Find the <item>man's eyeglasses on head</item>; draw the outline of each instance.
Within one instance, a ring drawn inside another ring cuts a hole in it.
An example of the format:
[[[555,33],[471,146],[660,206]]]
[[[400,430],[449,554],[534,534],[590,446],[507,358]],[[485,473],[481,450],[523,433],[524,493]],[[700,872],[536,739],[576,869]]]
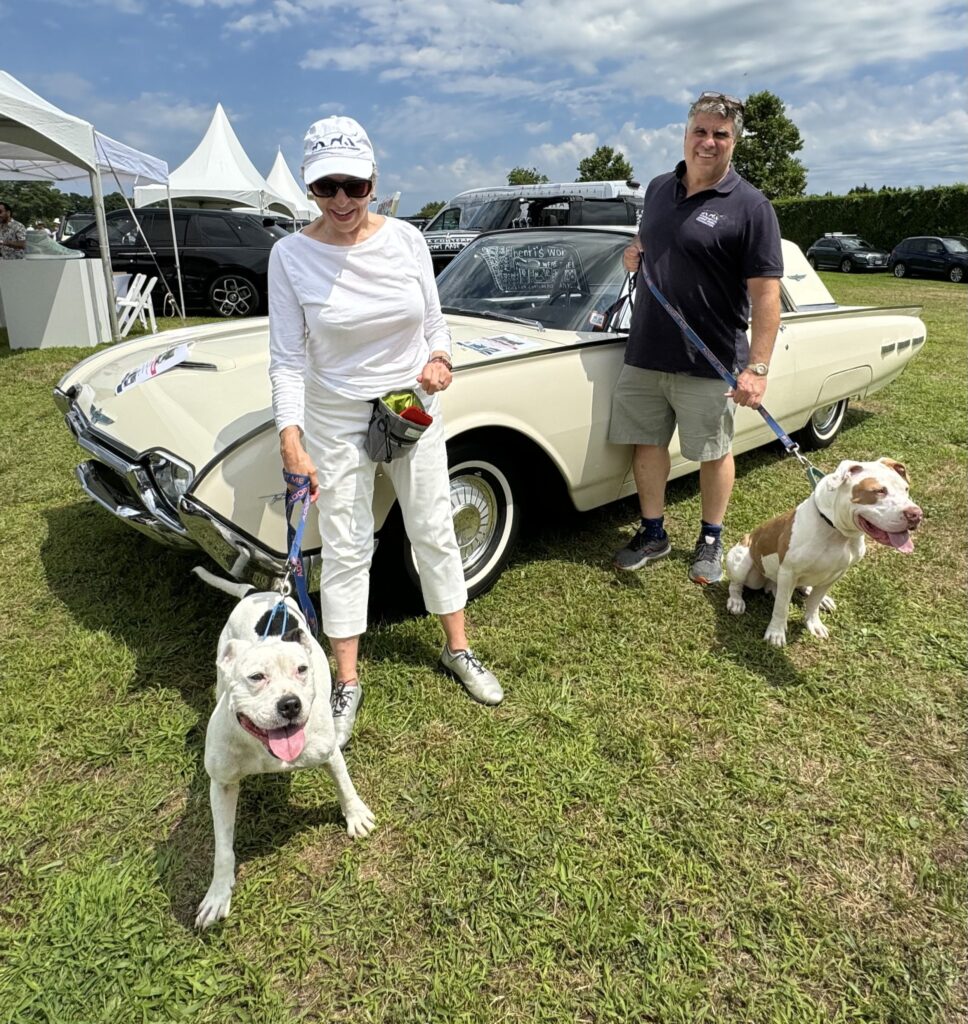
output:
[[[309,191],[318,198],[333,198],[341,188],[347,198],[360,199],[368,196],[372,192],[373,182],[368,179],[357,179],[339,180],[325,177],[316,180],[309,184]]]
[[[697,102],[709,100],[721,102],[737,109],[741,112],[745,110],[745,105],[743,101],[737,97],[719,92],[711,91],[704,91],[700,96]]]

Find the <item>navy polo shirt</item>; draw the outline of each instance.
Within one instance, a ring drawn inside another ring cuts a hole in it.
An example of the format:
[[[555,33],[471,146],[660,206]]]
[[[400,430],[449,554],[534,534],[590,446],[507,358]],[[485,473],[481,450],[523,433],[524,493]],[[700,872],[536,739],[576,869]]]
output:
[[[683,160],[673,172],[658,176],[648,185],[639,232],[646,268],[656,286],[724,365],[736,372],[747,365],[749,351],[747,333],[750,305],[746,282],[751,277],[783,277],[780,234],[776,215],[767,197],[730,168],[723,180],[713,187],[686,197],[682,180],[686,168]],[[626,363],[640,368],[715,378],[717,374],[652,295],[640,273],[625,357]]]

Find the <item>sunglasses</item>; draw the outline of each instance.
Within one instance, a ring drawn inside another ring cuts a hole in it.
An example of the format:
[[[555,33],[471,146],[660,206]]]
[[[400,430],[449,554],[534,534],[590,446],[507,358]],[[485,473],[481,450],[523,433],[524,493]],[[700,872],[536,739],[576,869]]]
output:
[[[343,181],[325,177],[316,180],[308,185],[309,191],[318,198],[334,198],[341,189],[347,197],[355,199],[365,198],[372,192],[373,182],[368,179],[350,179]]]
[[[741,112],[745,110],[745,105],[743,101],[737,97],[719,92],[709,91],[704,91],[700,96],[697,102],[708,100],[718,101],[735,108]]]

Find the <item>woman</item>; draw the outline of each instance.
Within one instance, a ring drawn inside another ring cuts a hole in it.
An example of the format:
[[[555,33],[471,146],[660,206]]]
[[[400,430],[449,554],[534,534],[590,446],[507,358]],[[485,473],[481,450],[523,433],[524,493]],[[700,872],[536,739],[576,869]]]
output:
[[[340,747],[348,741],[362,696],[357,669],[359,638],[365,629],[373,533],[372,498],[376,466],[363,449],[375,398],[412,388],[433,420],[416,444],[383,466],[395,489],[420,576],[425,606],[440,617],[446,638],[438,667],[458,680],[477,702],[494,705],[504,699],[501,685],[468,648],[464,618],[467,593],[451,516],[447,461],[438,393],[451,385],[450,334],[441,313],[429,252],[420,233],[409,223],[371,213],[367,207],[376,177],[372,145],[362,127],[349,117],[330,117],[313,124],[304,138],[303,178],[321,213],[311,225],[273,245],[269,266],[270,368],[274,412],[285,471],[307,475],[319,512],[323,559],[320,598],[322,621],[337,666],[332,708]]]

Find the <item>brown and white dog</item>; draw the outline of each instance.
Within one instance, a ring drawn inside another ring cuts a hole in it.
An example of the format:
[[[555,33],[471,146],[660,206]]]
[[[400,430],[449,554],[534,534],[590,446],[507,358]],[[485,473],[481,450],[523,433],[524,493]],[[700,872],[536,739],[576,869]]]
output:
[[[726,565],[729,584],[728,611],[737,615],[744,613],[743,586],[775,593],[774,610],[763,639],[775,647],[785,646],[789,606],[795,589],[801,588],[806,595],[804,606],[807,629],[815,636],[826,639],[829,635],[819,616],[820,610],[830,611],[836,606],[826,592],[865,552],[865,537],[904,553],[914,551],[910,532],[918,527],[924,516],[921,508],[910,500],[908,474],[904,465],[887,457],[874,462],[845,461],[819,482],[813,493],[794,509],[759,526],[728,551]]]

